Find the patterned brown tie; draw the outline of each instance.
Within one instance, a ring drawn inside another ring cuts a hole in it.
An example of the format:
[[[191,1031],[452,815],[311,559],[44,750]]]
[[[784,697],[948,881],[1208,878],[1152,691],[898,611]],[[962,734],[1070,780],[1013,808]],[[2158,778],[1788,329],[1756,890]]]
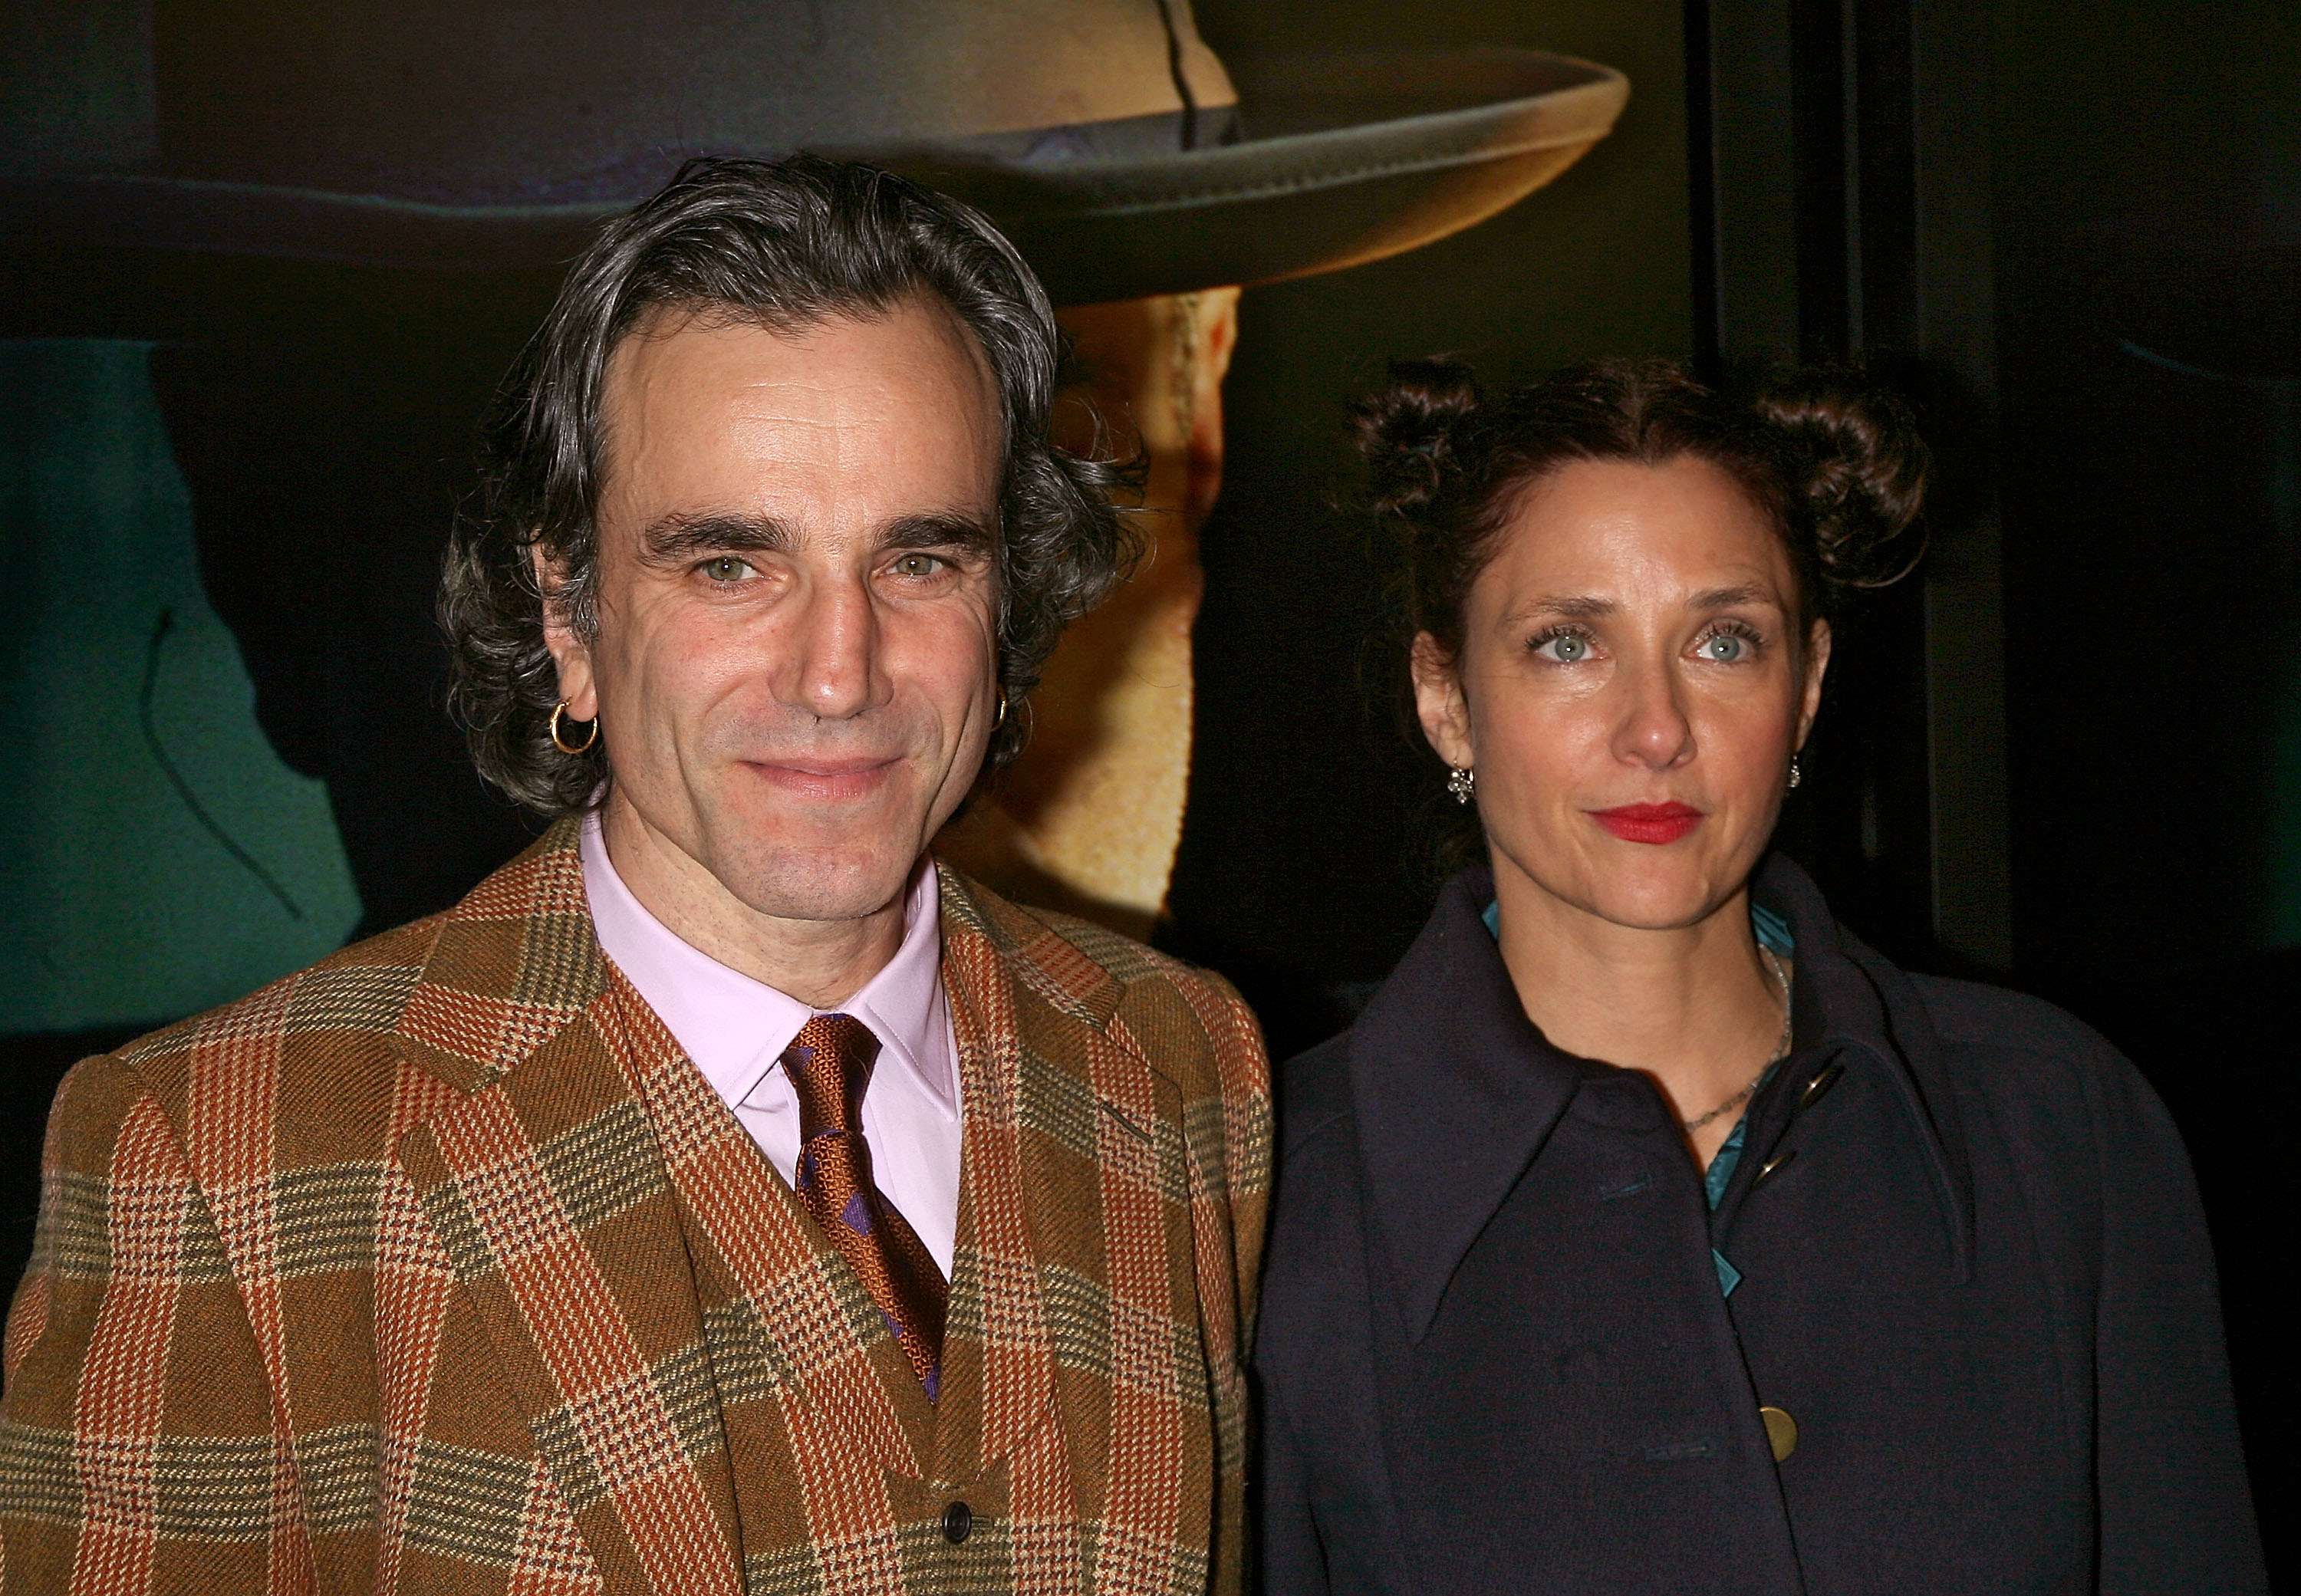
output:
[[[869,1151],[860,1127],[860,1104],[880,1044],[863,1022],[837,1012],[812,1016],[781,1058],[800,1104],[801,1146],[795,1173],[795,1189],[815,1220],[862,1282],[882,1312],[933,1402],[938,1396],[940,1356],[948,1302],[948,1284],[932,1256],[905,1218],[879,1191],[872,1180]]]

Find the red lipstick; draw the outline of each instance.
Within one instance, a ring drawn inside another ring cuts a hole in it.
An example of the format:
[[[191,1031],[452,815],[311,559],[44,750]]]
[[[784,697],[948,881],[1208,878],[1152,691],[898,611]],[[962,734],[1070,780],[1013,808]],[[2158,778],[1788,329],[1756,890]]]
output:
[[[1703,812],[1681,803],[1639,804],[1586,813],[1613,836],[1627,841],[1657,845],[1671,843],[1689,834],[1704,817]]]

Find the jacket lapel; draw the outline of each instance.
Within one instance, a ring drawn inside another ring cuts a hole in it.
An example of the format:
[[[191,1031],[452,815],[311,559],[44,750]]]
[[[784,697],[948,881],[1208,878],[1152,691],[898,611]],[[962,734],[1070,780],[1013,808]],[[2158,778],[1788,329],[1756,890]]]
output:
[[[973,1243],[962,1252],[962,1288],[970,1268],[979,1284],[983,1465],[1008,1471],[1015,1521],[1096,1525],[1088,1534],[1017,1538],[1016,1588],[1124,1592],[1198,1585],[1207,1572],[1176,1549],[1208,1544],[1216,1451],[1209,1349],[1195,1295],[1201,1281],[1183,1090],[1147,1054],[1133,1026],[1188,1025],[1151,1003],[1134,1009],[1117,971],[1153,972],[1151,955],[1088,928],[1063,933],[944,872],[945,973],[968,1067],[967,1203]]]
[[[939,1466],[952,1478],[1009,1458],[1055,1413],[1054,1345],[1041,1276],[1051,1230],[1048,1185],[1063,1178],[1045,1169],[1042,1152],[1024,1131],[1047,1094],[1039,1037],[1025,1037],[1017,982],[1026,969],[1009,926],[994,927],[987,906],[949,869],[942,869],[943,976],[958,1048],[965,1123],[960,1222],[946,1353],[947,1390],[970,1395],[971,1433],[954,1425],[939,1441]],[[1081,1030],[1099,998],[1106,1017],[1117,984],[1100,970],[1085,965],[1113,989],[1109,994],[1083,979]]]
[[[561,824],[446,916],[401,1032],[408,1045],[469,1095],[404,1135],[397,1151],[465,1291],[489,1329],[501,1375],[608,1586],[736,1596],[741,1586],[730,1540],[733,1498],[701,1357],[702,1330],[669,1177],[637,1087],[643,1062],[616,1044],[604,966],[589,925],[573,823]]]
[[[1114,1022],[1122,984],[1063,937],[943,871],[943,975],[958,1043],[964,1114],[960,1224],[941,1408],[928,1402],[860,1284],[817,1238],[794,1197],[657,1019],[599,953],[587,911],[573,824],[561,825],[446,917],[402,1031],[405,1045],[463,1096],[403,1136],[397,1151],[468,1297],[489,1330],[501,1378],[609,1586],[732,1596],[741,1588],[739,1515],[728,1460],[719,1349],[732,1335],[749,1349],[738,1362],[779,1400],[796,1449],[845,1478],[857,1462],[884,1481],[1004,1477],[1017,1509],[1046,1522],[1076,1521],[1087,1487],[1103,1513],[1156,1524],[1172,1512],[1134,1501],[1122,1478],[1075,1479],[1071,1450],[1111,1454],[1121,1391],[1107,1379],[1069,1392],[1076,1423],[1064,1425],[1057,1355],[1088,1368],[1111,1359],[1115,1291],[1164,1299],[1176,1248],[1188,1267],[1190,1233],[1160,1237],[1159,1215],[1107,1212],[1114,1188],[1149,1205],[1187,1183],[1176,1089],[1141,1065]],[[1074,1536],[1016,1549],[1016,1571],[1053,1589],[1084,1583]],[[824,1491],[825,1507],[874,1517],[867,1492]],[[832,1542],[869,1526],[822,1522],[811,1505],[809,1531]],[[1129,1258],[1101,1256],[1114,1236]]]

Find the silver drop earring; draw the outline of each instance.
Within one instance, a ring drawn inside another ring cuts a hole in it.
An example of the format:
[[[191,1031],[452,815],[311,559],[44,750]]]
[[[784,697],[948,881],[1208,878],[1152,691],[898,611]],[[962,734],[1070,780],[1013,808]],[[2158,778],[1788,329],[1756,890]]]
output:
[[[1471,801],[1475,792],[1475,778],[1473,771],[1468,767],[1450,767],[1446,789],[1459,804],[1468,805]]]
[[[1786,785],[1788,790],[1795,790],[1800,784],[1802,778],[1798,755],[1794,754],[1789,765]]]

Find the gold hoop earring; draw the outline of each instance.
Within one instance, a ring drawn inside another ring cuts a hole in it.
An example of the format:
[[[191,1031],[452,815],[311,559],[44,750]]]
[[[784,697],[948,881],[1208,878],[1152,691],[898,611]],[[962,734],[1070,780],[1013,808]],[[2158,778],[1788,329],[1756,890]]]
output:
[[[562,737],[561,725],[564,714],[572,698],[562,698],[555,707],[550,716],[549,731],[551,740],[561,752],[573,756],[587,753],[596,743],[598,736],[598,722],[596,716],[590,722],[590,732],[585,742],[581,745],[571,745]]]
[[[1008,695],[1002,687],[999,692],[998,701],[994,719],[994,731],[1001,727],[1008,714],[1009,705]]]

